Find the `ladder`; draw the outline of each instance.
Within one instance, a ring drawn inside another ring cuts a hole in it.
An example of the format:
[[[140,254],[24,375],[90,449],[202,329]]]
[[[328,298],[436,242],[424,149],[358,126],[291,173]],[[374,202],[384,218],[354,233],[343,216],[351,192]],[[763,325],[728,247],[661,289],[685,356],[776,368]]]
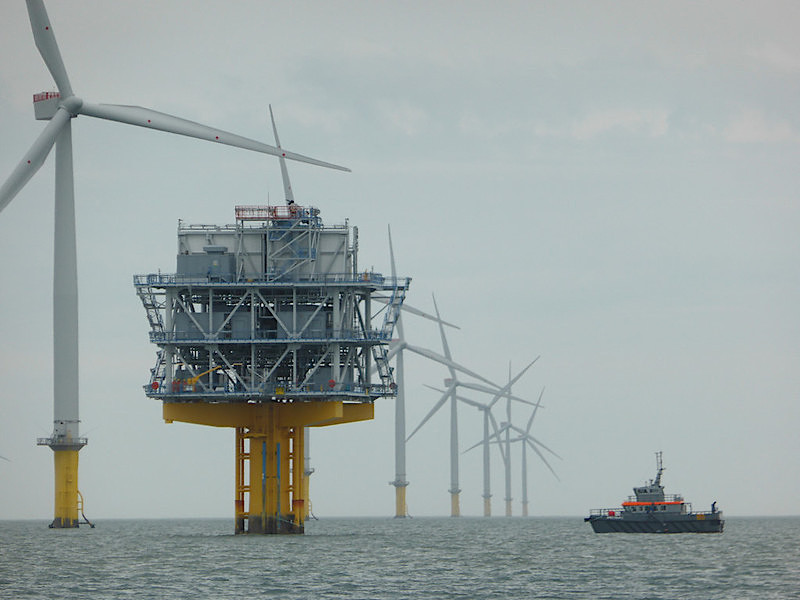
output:
[[[152,286],[148,285],[136,285],[137,294],[146,310],[147,318],[153,332],[160,333],[164,333],[164,323],[162,312],[165,307],[165,301],[159,302]],[[165,360],[163,348],[157,351],[156,364],[151,368],[150,389],[154,390],[163,386],[165,379]],[[159,384],[156,386],[152,385],[155,383]]]
[[[380,336],[382,340],[390,340],[393,334],[394,328],[398,320],[409,282],[406,278],[401,285],[395,279],[395,284],[392,290],[392,294],[387,305],[383,323],[380,332]],[[389,351],[388,344],[373,346],[373,355],[376,366],[383,385],[388,386],[393,385],[393,369],[389,366],[388,353]]]
[[[136,285],[137,294],[140,298],[146,311],[147,317],[152,330],[156,332],[164,332],[164,323],[162,315],[162,311],[165,307],[165,302],[159,302],[153,288],[149,285]]]

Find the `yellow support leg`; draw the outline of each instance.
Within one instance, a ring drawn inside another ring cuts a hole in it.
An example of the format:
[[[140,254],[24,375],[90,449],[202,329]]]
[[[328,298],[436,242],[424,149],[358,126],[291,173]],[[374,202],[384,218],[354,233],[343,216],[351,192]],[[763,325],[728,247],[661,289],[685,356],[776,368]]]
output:
[[[299,426],[292,429],[290,436],[292,447],[291,452],[291,463],[292,467],[291,478],[291,513],[293,516],[293,524],[295,528],[302,528],[305,520],[308,514],[307,503],[308,499],[307,492],[307,478],[304,473],[305,427]]]
[[[235,533],[303,533],[305,520],[309,509],[307,478],[304,473],[304,427],[330,425],[372,419],[374,413],[373,404],[349,404],[328,401],[324,402],[245,404],[175,403],[163,403],[163,415],[166,422],[177,421],[222,427],[235,427]]]
[[[491,500],[489,497],[485,497],[484,500],[484,516],[486,517],[490,517],[491,515]]]
[[[78,450],[54,450],[55,494],[54,520],[49,527],[53,528],[77,528],[79,524],[78,497]]]
[[[246,520],[248,516],[246,509],[245,498],[250,492],[249,480],[247,466],[250,456],[246,442],[245,428],[238,426],[235,430],[235,492],[235,533],[244,533],[246,530]]]

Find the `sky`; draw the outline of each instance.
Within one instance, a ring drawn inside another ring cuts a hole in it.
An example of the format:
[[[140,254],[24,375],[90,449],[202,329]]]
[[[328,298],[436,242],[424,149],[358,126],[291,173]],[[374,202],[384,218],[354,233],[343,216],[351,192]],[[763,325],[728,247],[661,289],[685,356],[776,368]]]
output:
[[[500,384],[539,355],[541,359],[512,389],[519,397],[544,400],[531,432],[561,456],[550,460],[558,480],[538,460],[529,462],[530,513],[539,516],[584,516],[592,508],[616,506],[655,473],[654,452],[663,450],[667,493],[682,493],[699,509],[716,502],[728,515],[798,515],[800,492],[800,316],[800,235],[800,42],[796,35],[800,6],[793,2],[277,2],[77,1],[46,6],[73,88],[86,101],[144,106],[271,143],[267,104],[272,103],[284,148],[350,167],[352,174],[292,163],[289,167],[297,203],[316,206],[328,224],[348,221],[359,229],[359,265],[390,273],[386,225],[391,225],[399,274],[413,277],[407,303],[432,312],[434,293],[443,318],[461,327],[446,334],[455,360]],[[80,454],[80,486],[89,518],[233,517],[234,435],[231,430],[162,422],[160,404],[142,393],[156,356],[144,310],[132,287],[133,274],[175,271],[177,222],[231,224],[235,204],[282,203],[280,167],[272,157],[81,116],[73,124],[80,303],[81,430],[90,440]],[[52,519],[53,453],[34,441],[52,433],[52,256],[54,160],[52,156],[0,216],[0,456],[0,515],[5,519]],[[376,402],[375,420],[312,431],[312,512],[322,517],[394,515],[393,400]],[[0,7],[0,180],[6,178],[45,125],[33,119],[31,94],[56,89],[33,43],[24,1],[1,0]],[[408,442],[408,506],[411,516],[449,515],[449,412],[442,409]],[[409,431],[434,405],[447,370],[411,355],[405,360]],[[480,449],[460,455],[461,513],[483,514]],[[408,343],[442,351],[436,325],[407,315],[404,322]],[[464,451],[482,437],[482,415],[466,405],[459,407],[459,446]],[[493,512],[503,513],[503,470],[497,453],[492,458]],[[519,448],[511,466],[514,514],[520,514]],[[514,405],[511,420],[524,427],[530,410]]]

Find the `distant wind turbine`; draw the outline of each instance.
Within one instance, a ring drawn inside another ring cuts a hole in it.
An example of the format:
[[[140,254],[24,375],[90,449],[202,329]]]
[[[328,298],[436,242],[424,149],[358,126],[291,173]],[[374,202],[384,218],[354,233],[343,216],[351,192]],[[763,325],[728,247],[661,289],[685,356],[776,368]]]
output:
[[[405,401],[404,350],[414,351],[430,360],[449,366],[455,364],[448,361],[442,362],[435,353],[428,351],[423,352],[408,345],[405,339],[402,322],[403,311],[455,328],[458,327],[404,303],[396,322],[395,327],[398,337],[390,354],[395,356],[397,395],[395,401],[395,479],[388,483],[396,488],[395,518],[405,518],[408,514],[408,510],[406,498],[406,488],[409,484],[407,479],[406,460],[406,424]],[[388,235],[392,278],[396,278],[396,267],[390,226],[388,226]]]
[[[510,465],[510,444],[521,442],[523,446],[522,455],[522,468],[523,516],[527,516],[528,495],[527,490],[527,450],[528,446],[533,450],[557,480],[561,481],[557,474],[545,457],[540,448],[560,459],[559,455],[530,433],[531,428],[538,409],[541,405],[541,401],[544,391],[543,389],[525,429],[521,429],[509,422],[502,422],[499,429],[492,437],[492,442],[506,445],[506,452],[507,466]],[[511,432],[517,433],[517,437],[510,438]],[[506,440],[502,439],[505,433]]]
[[[459,458],[458,445],[458,416],[456,391],[459,386],[495,394],[501,388],[492,382],[473,372],[465,369],[457,369],[453,361],[441,321],[439,326],[444,355],[447,361],[444,365],[448,366],[450,377],[445,381],[447,388],[443,392],[441,397],[407,438],[411,439],[446,402],[450,399],[450,472],[451,516],[455,517],[460,516]],[[457,370],[487,383],[493,387],[487,387],[460,381],[457,376]],[[442,320],[434,296],[433,301],[437,319]]]
[[[489,425],[491,425],[495,435],[499,433],[496,421],[491,411],[496,402],[505,394],[510,392],[511,386],[523,376],[527,371],[539,358],[537,357],[504,386],[497,391],[489,403],[483,404],[457,395],[459,400],[477,408],[484,414],[484,431],[483,440],[468,448],[466,452],[480,445],[483,445],[483,480],[484,516],[491,516],[490,462],[490,434]],[[508,464],[507,450],[501,444],[499,447],[504,465]],[[528,404],[532,403],[512,396],[511,399]]]
[[[518,438],[522,443],[522,470],[521,474],[522,488],[522,516],[526,517],[529,516],[528,508],[529,500],[528,502],[527,467],[527,450],[529,443],[544,461],[544,458],[534,444],[539,442],[529,434],[544,393],[544,387],[541,392],[536,406],[533,411],[525,429],[525,433]],[[551,468],[551,471],[558,481],[559,478],[556,473]],[[557,454],[553,453],[556,457],[560,458]]]

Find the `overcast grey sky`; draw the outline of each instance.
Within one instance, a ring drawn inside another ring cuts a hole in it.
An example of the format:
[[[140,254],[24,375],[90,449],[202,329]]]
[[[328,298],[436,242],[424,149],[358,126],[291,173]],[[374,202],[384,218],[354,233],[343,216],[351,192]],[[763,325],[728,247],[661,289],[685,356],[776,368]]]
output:
[[[430,311],[434,291],[443,317],[462,326],[448,337],[455,359],[500,383],[536,356],[543,356],[513,390],[532,399],[547,388],[533,432],[561,455],[558,483],[538,462],[529,466],[532,515],[581,515],[593,507],[614,506],[655,471],[654,451],[664,450],[667,491],[683,493],[700,508],[715,500],[728,514],[799,514],[800,388],[799,170],[800,146],[800,5],[793,2],[402,2],[195,2],[123,0],[106,4],[79,0],[47,6],[73,88],[87,101],[142,105],[271,143],[266,109],[272,102],[285,148],[351,167],[352,175],[290,163],[297,202],[318,206],[329,224],[348,219],[360,229],[360,265],[389,272],[386,224],[392,224],[399,273],[414,277],[408,303]],[[82,427],[90,443],[81,453],[80,483],[89,517],[233,517],[233,431],[162,422],[159,404],[142,393],[156,354],[131,275],[175,268],[176,222],[232,223],[234,205],[281,202],[280,170],[273,158],[81,116],[73,126],[79,255]],[[1,518],[52,518],[52,453],[34,442],[52,431],[52,300],[53,156],[0,217],[0,456]],[[393,403],[378,403],[375,421],[314,431],[312,502],[318,516],[394,514]],[[33,119],[31,94],[56,88],[33,43],[24,1],[0,2],[0,180],[7,176],[45,125]],[[448,414],[442,410],[408,445],[408,502],[411,515],[449,514]],[[423,384],[439,385],[447,372],[420,359],[407,359],[408,426],[413,428],[439,396]],[[461,456],[462,512],[482,514],[480,452]],[[405,320],[408,341],[439,351],[438,333],[429,321]],[[475,409],[460,408],[460,436],[463,449],[481,437],[482,419]],[[493,457],[494,512],[501,514],[503,489],[499,456]],[[513,470],[514,512],[519,515],[519,459]],[[524,426],[529,413],[514,407],[514,419]]]

